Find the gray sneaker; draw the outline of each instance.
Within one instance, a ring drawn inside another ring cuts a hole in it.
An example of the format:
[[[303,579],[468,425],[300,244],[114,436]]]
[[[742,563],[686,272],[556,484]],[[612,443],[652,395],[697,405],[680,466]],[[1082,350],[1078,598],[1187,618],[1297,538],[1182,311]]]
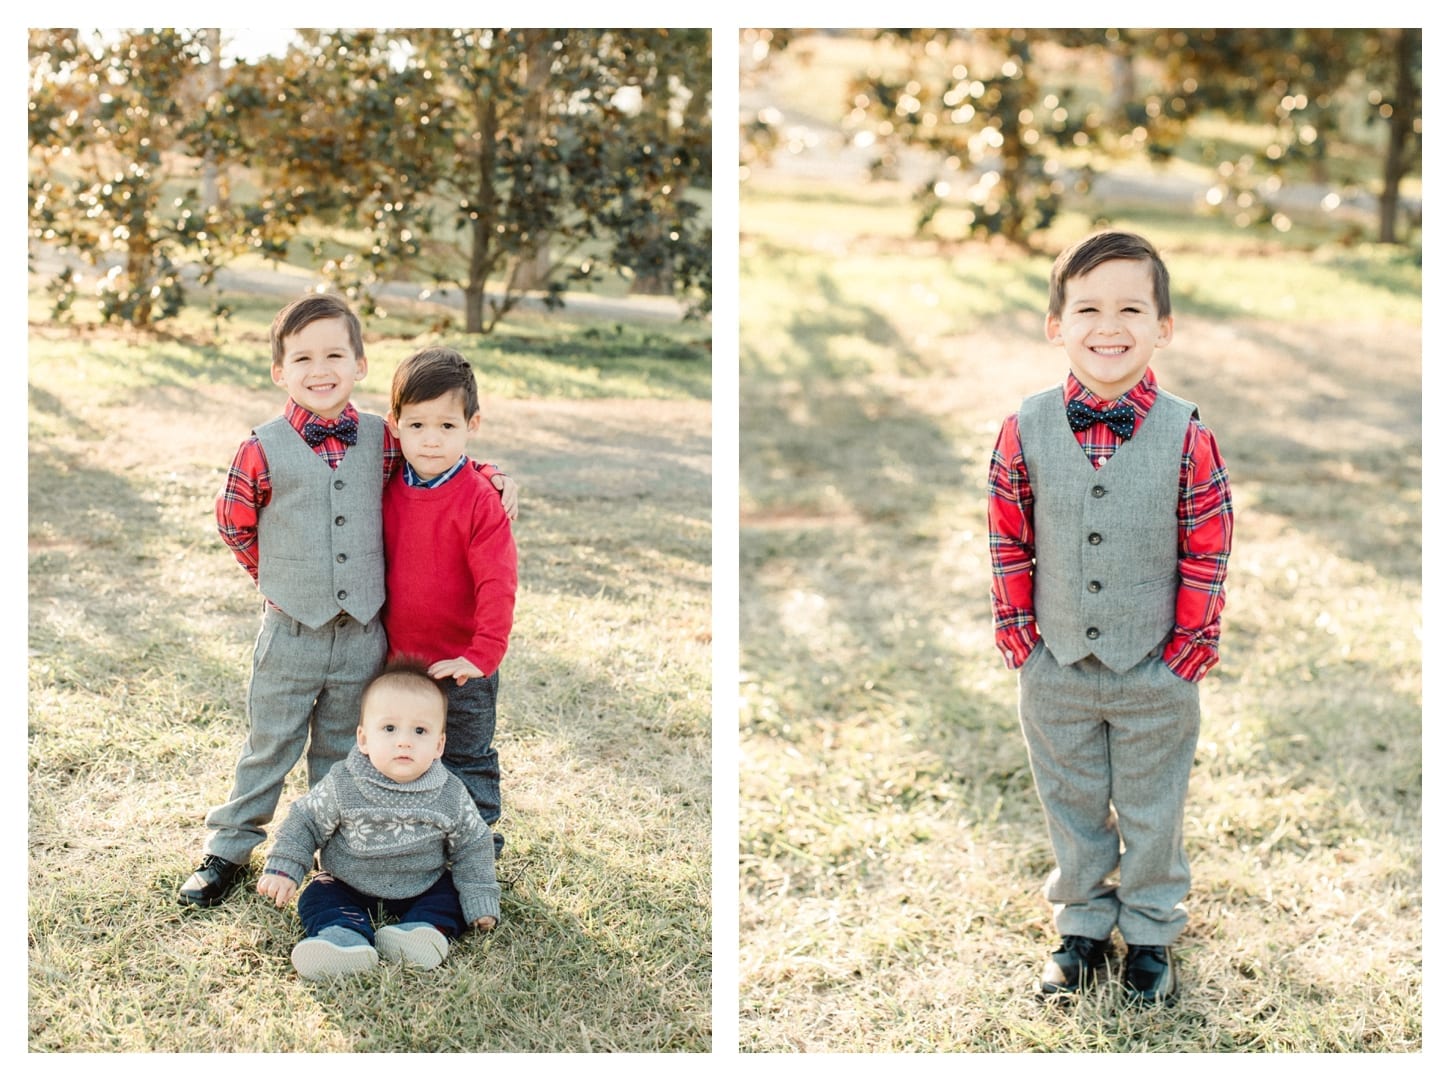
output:
[[[328,980],[367,971],[378,965],[378,951],[358,934],[356,943],[344,945],[322,937],[309,937],[297,943],[290,957],[300,977],[309,980]]]
[[[448,954],[448,940],[435,926],[424,923],[411,923],[385,926],[378,929],[376,935],[378,953],[386,960],[421,969],[432,969],[441,964]]]

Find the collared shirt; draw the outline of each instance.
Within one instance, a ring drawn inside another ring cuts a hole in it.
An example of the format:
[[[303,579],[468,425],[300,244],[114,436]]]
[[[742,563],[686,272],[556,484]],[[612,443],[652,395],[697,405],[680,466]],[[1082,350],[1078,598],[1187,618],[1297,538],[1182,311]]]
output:
[[[215,504],[219,534],[244,569],[257,580],[259,556],[256,535],[259,512],[270,502],[271,490],[270,475],[265,455],[256,436],[247,437],[237,450]],[[383,485],[387,484],[403,461],[400,443],[384,426]],[[326,425],[333,423],[288,399],[282,414],[300,435],[308,422],[313,421]],[[345,455],[347,447],[341,440],[331,436],[313,448],[334,470]],[[359,417],[356,409],[350,402],[339,415],[356,421]],[[484,475],[491,478],[496,472],[491,465],[481,464],[477,466]]]
[[[403,466],[403,472],[404,482],[411,487],[424,488],[435,488],[440,486],[458,473],[466,464],[468,460],[466,455],[462,455],[457,463],[442,473],[428,480],[422,480],[412,466],[404,459]]]
[[[1179,530],[1179,585],[1174,628],[1164,649],[1164,661],[1180,677],[1197,682],[1217,661],[1227,564],[1232,538],[1233,513],[1227,472],[1212,433],[1196,416],[1187,427],[1181,461],[1178,510]],[[1032,488],[1023,457],[1017,414],[1004,421],[992,455],[988,480],[988,523],[993,575],[992,593],[996,642],[1010,669],[1022,666],[1039,638],[1033,606],[1033,577],[1035,546]],[[1126,403],[1136,412],[1135,432],[1156,399],[1159,389],[1150,368],[1140,382],[1113,403],[1097,397],[1069,372],[1064,387],[1064,408],[1076,399],[1098,410]],[[1124,441],[1100,421],[1075,436],[1095,468],[1101,468]]]

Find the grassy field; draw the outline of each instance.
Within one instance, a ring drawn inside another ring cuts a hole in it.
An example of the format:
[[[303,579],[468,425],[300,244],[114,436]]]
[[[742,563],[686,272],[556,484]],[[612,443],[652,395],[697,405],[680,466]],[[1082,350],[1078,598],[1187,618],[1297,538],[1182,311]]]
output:
[[[786,170],[757,172],[742,189],[740,1046],[744,1051],[1402,1052],[1422,1049],[1420,274],[1413,255],[1365,248],[1306,250],[1162,211],[1098,204],[1064,216],[1049,249],[1106,220],[1156,238],[1174,275],[1176,336],[1154,367],[1165,386],[1196,401],[1219,439],[1233,482],[1237,519],[1221,664],[1203,683],[1203,724],[1185,830],[1194,877],[1180,959],[1185,989],[1174,1010],[1128,1010],[1109,986],[1064,1011],[1035,1000],[1036,977],[1056,938],[1041,886],[1053,863],[1016,718],[1016,681],[993,646],[984,494],[988,459],[999,424],[1027,393],[1061,381],[1067,362],[1041,335],[1048,260],[980,246],[917,243],[902,190],[793,178]]]
[[[256,296],[216,338],[205,321],[183,322],[178,335],[155,341],[92,326],[66,331],[32,322],[29,363],[29,1048],[33,1051],[703,1051],[711,1048],[710,699],[710,361],[707,329],[571,317],[547,321],[520,316],[493,339],[450,338],[479,370],[486,422],[469,449],[519,478],[521,583],[515,631],[502,672],[498,745],[504,772],[503,926],[494,934],[468,936],[441,969],[424,974],[391,967],[333,986],[299,982],[288,958],[300,928],[293,910],[276,911],[248,886],[213,911],[181,910],[174,894],[200,856],[205,811],[226,797],[245,728],[244,693],[259,612],[256,591],[215,535],[211,504],[236,443],[282,405],[267,373],[266,321],[282,300]],[[379,411],[395,364],[426,339],[427,313],[407,313],[366,329],[371,368],[355,400]],[[282,806],[302,791],[295,773]]]

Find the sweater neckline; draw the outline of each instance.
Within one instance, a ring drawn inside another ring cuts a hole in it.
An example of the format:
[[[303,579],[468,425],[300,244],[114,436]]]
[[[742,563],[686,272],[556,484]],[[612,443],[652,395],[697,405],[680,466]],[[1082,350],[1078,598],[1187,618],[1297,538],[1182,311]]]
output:
[[[420,792],[434,790],[442,786],[446,779],[447,771],[441,759],[435,759],[425,773],[411,781],[399,782],[388,777],[375,767],[365,753],[354,744],[346,762],[347,769],[357,780],[369,783],[377,787],[402,792]]]

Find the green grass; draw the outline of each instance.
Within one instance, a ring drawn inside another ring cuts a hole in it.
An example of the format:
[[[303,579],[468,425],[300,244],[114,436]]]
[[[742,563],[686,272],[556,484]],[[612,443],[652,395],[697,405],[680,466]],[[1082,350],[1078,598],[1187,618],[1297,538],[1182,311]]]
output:
[[[464,342],[476,366],[504,370],[485,379],[487,424],[469,451],[507,467],[521,482],[519,610],[501,685],[499,746],[504,772],[503,924],[495,934],[465,937],[442,968],[425,974],[389,967],[335,986],[298,981],[288,958],[301,929],[292,910],[277,911],[247,886],[214,911],[181,910],[174,895],[200,855],[205,811],[225,799],[245,729],[244,696],[258,611],[255,590],[215,535],[211,503],[236,442],[282,403],[266,372],[265,324],[274,303],[258,298],[216,339],[202,320],[160,340],[91,327],[78,334],[33,325],[30,358],[29,597],[29,1048],[33,1051],[706,1051],[711,1043],[709,452],[709,358],[696,329],[518,319],[505,339]],[[373,366],[356,395],[360,406],[380,409],[390,370],[419,340],[366,324]],[[282,807],[302,791],[295,772]]]
[[[1198,402],[1230,466],[1237,518],[1221,664],[1203,684],[1204,721],[1187,810],[1186,837],[1194,876],[1188,928],[1179,946],[1185,989],[1174,1010],[1127,1010],[1111,985],[1067,1010],[1045,1009],[1034,997],[1036,975],[1056,940],[1041,886],[1053,863],[1016,718],[1016,681],[993,648],[984,492],[989,453],[1000,422],[1027,393],[1062,379],[1066,359],[1041,334],[1048,260],[982,245],[920,243],[903,232],[911,208],[885,190],[814,188],[766,174],[742,187],[741,305],[740,1046],[744,1051],[1398,1052],[1422,1049],[1420,273],[1414,255],[1368,247],[1300,249],[1191,216],[1118,207],[1110,221],[1144,230],[1164,249],[1175,284],[1176,339],[1153,365],[1164,385]],[[1084,205],[1065,215],[1047,248],[1089,228],[1102,209]]]

